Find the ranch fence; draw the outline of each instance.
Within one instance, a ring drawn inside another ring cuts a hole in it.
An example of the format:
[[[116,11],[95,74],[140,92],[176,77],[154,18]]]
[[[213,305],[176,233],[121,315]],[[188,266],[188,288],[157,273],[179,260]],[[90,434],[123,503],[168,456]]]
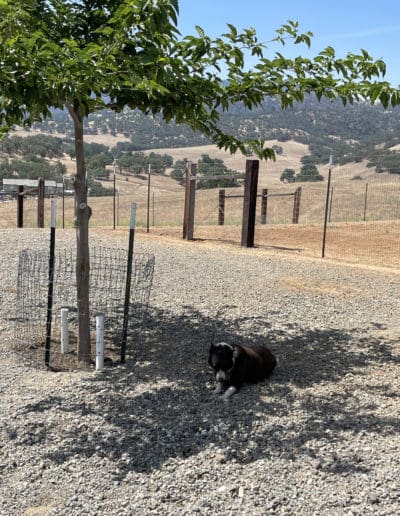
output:
[[[337,177],[333,168],[333,179],[329,190],[325,252],[325,258],[381,266],[400,267],[400,175],[373,174],[366,179],[354,180]],[[327,191],[327,181],[316,183],[268,184],[268,179],[260,176],[255,224],[255,246],[321,258]],[[185,193],[184,188],[174,191],[166,189],[147,190],[147,181],[138,181],[133,186],[122,180],[117,182],[118,187],[116,197],[90,197],[93,212],[90,222],[91,227],[128,227],[131,202],[137,202],[137,225],[139,230],[182,237]],[[243,213],[243,187],[225,188],[224,226],[220,224],[220,205],[219,188],[197,190],[196,197],[193,238],[228,241],[239,244],[241,240],[241,228]],[[15,202],[0,203],[0,227],[17,227]],[[29,197],[25,202],[24,227],[36,227],[37,200]],[[74,197],[65,197],[65,228],[72,228],[74,216]],[[293,224],[294,198],[293,194],[300,185],[301,191],[297,222]],[[261,204],[267,188],[267,209]],[[46,217],[49,210],[45,206],[45,225],[50,224]],[[61,216],[57,224],[61,227]]]

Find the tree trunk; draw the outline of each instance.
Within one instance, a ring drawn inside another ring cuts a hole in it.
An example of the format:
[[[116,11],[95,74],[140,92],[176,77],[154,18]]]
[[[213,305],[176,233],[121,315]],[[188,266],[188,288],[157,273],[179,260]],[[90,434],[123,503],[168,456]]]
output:
[[[74,124],[76,163],[76,175],[74,178],[73,183],[75,194],[75,220],[77,243],[76,274],[77,290],[78,326],[78,361],[89,363],[91,359],[90,329],[89,296],[89,274],[90,270],[89,251],[89,218],[92,211],[87,204],[87,182],[84,157],[83,128],[83,118],[81,114],[71,106],[67,106]]]

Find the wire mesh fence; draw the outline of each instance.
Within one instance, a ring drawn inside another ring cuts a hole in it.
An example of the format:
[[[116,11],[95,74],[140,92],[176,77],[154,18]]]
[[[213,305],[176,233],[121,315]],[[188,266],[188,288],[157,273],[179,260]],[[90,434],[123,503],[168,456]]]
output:
[[[350,167],[347,171],[342,169],[337,173],[333,167],[331,188],[329,192],[325,257],[334,259],[389,266],[400,267],[400,237],[399,233],[400,207],[400,174],[374,174],[369,169],[362,172],[364,179],[356,179]],[[315,257],[321,257],[323,228],[327,194],[327,182],[282,184],[276,181],[268,185],[265,178],[261,178],[262,187],[268,187],[266,224],[262,224],[261,205],[261,185],[258,192],[255,245],[278,249],[288,250]],[[147,183],[117,182],[116,196],[99,197],[91,196],[89,202],[93,210],[90,222],[90,227],[125,227],[129,225],[131,203],[135,202],[137,206],[137,227],[162,228],[162,233],[181,236],[184,210],[184,188],[171,184],[169,177],[158,178],[162,183],[161,187],[147,189]],[[197,190],[194,227],[194,237],[240,243],[243,208],[243,187],[226,188],[224,226],[218,226],[218,189]],[[74,200],[72,196],[58,201],[58,227],[74,227]],[[16,216],[14,203],[4,203],[0,208],[0,227],[16,227]],[[25,227],[37,227],[37,199],[28,197],[25,203]],[[298,223],[293,225],[294,192],[300,185],[302,190]],[[45,214],[50,213],[46,205]],[[45,226],[50,222],[46,218]]]
[[[39,364],[44,364],[49,272],[49,254],[43,251],[23,250],[19,256],[16,315],[16,350],[25,354]],[[118,358],[122,335],[125,286],[127,274],[127,250],[102,247],[92,247],[90,251],[90,289],[91,311],[89,315],[91,340],[95,341],[96,315],[102,313],[105,318],[105,348],[108,359],[114,361]],[[55,256],[53,287],[53,298],[50,366],[63,369],[76,367],[78,320],[76,296],[76,259],[75,252],[69,249],[58,249]],[[127,343],[127,355],[135,353],[142,342],[143,332],[146,320],[155,262],[153,255],[137,253],[133,257],[130,301],[129,305]],[[61,309],[68,309],[68,341],[67,352],[61,349]],[[92,359],[95,352],[92,345]]]

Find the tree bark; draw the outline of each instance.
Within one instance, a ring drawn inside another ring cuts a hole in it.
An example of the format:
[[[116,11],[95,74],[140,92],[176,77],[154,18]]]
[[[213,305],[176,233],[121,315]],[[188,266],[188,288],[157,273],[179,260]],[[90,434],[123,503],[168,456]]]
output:
[[[76,175],[74,178],[73,183],[75,194],[75,220],[77,244],[76,269],[77,295],[78,323],[78,361],[89,363],[91,359],[90,326],[89,299],[89,275],[90,271],[89,250],[89,218],[91,213],[91,209],[87,204],[87,182],[84,155],[83,128],[83,117],[73,106],[67,106],[74,124],[76,164]]]

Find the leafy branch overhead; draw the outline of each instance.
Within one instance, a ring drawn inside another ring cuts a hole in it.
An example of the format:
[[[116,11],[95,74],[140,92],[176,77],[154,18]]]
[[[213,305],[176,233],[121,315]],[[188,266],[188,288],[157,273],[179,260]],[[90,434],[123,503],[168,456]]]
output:
[[[46,0],[3,0],[0,4],[1,50],[0,89],[0,121],[3,132],[14,124],[27,124],[50,117],[50,107],[69,107],[71,113],[85,117],[90,113],[109,107],[119,112],[127,107],[149,113],[160,113],[166,121],[174,120],[178,123],[185,123],[205,134],[221,148],[247,153],[249,147],[259,158],[275,158],[272,149],[265,148],[262,139],[242,140],[222,130],[219,123],[221,113],[234,103],[240,102],[250,109],[261,104],[266,96],[277,97],[285,109],[312,91],[320,98],[340,98],[344,103],[366,98],[373,102],[380,101],[384,106],[399,104],[399,93],[386,82],[377,80],[385,74],[385,64],[380,60],[374,61],[368,52],[352,53],[343,58],[336,57],[334,49],[329,46],[312,59],[300,57],[289,59],[280,52],[272,52],[271,47],[280,44],[311,45],[312,32],[300,32],[297,22],[290,21],[277,30],[270,42],[260,44],[254,29],[239,31],[232,25],[227,24],[227,31],[219,37],[212,39],[198,26],[196,35],[182,37],[177,30],[178,0],[160,0],[156,3],[145,0],[118,0],[102,2]],[[246,57],[249,53],[258,60],[252,69],[246,69]],[[222,77],[222,70],[226,75],[226,81]]]

